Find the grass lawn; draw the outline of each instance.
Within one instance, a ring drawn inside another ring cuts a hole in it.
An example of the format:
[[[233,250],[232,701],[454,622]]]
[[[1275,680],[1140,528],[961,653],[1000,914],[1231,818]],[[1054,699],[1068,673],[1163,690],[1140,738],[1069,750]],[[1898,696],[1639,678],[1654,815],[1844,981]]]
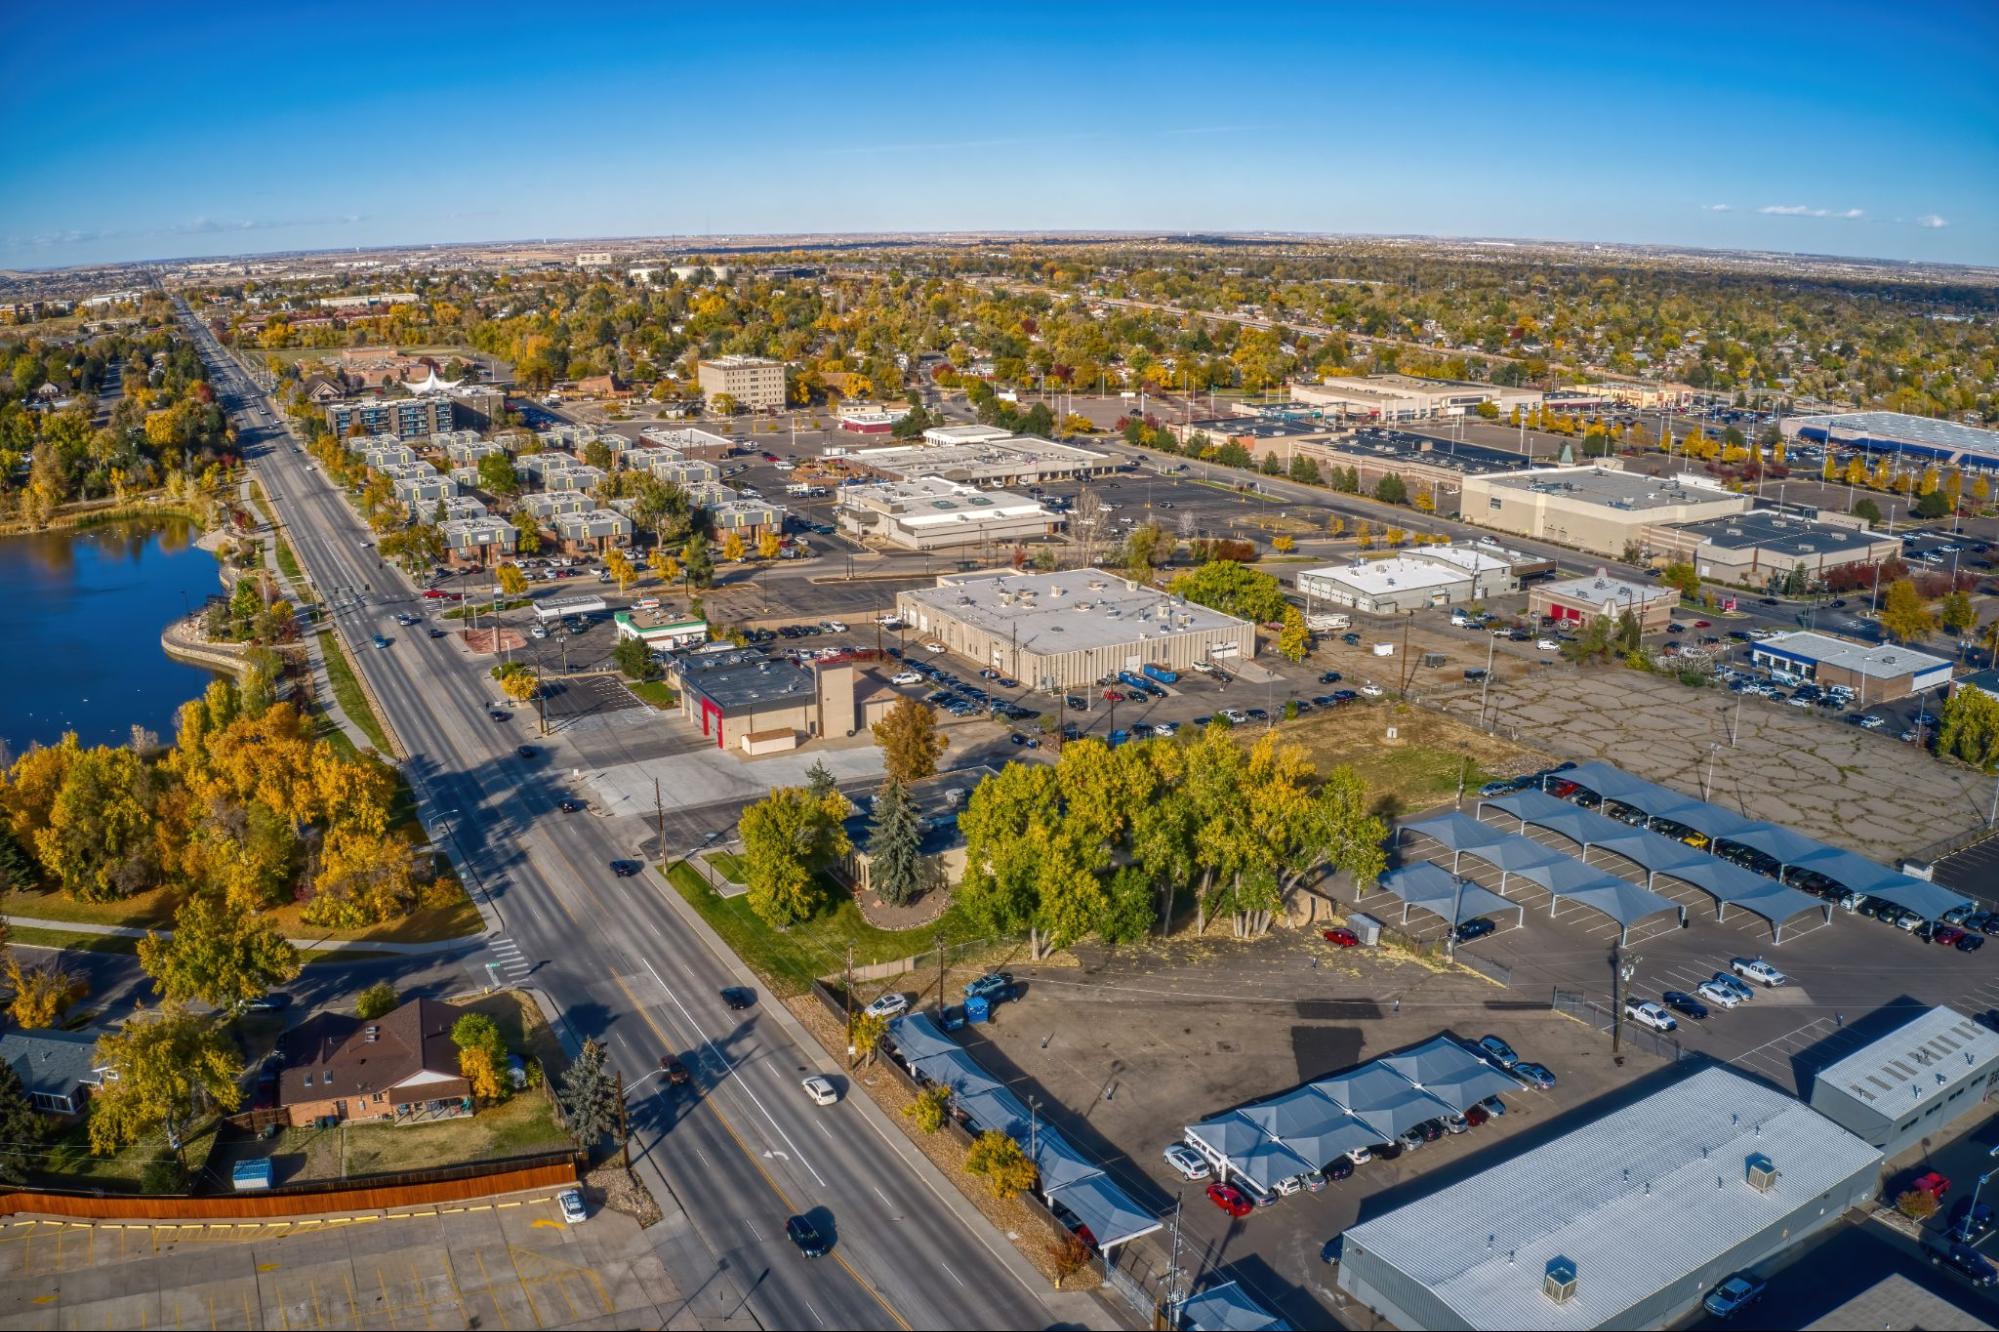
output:
[[[423,905],[409,915],[389,922],[347,930],[335,930],[305,922],[302,918],[303,904],[291,903],[263,912],[264,918],[270,920],[290,939],[333,939],[409,943],[458,938],[479,934],[484,928],[484,921],[475,904],[461,891],[454,899],[434,905]]]
[[[1470,760],[1464,783],[1468,792],[1496,776],[1529,771],[1545,763],[1543,754],[1415,707],[1389,704],[1319,711],[1282,726],[1280,735],[1305,747],[1321,774],[1342,763],[1352,765],[1376,794],[1378,810],[1397,814],[1422,810],[1456,796],[1461,767]],[[1252,742],[1262,734],[1261,728],[1243,728],[1245,742]],[[1397,739],[1390,743],[1384,736],[1390,725],[1397,729]]]
[[[638,682],[626,681],[627,686],[633,694],[655,709],[666,711],[675,709],[678,705],[677,693],[664,681],[648,681]]]
[[[395,1173],[566,1149],[574,1145],[555,1121],[548,1099],[540,1090],[528,1089],[497,1105],[481,1108],[471,1117],[435,1123],[405,1126],[354,1124],[343,1127],[344,1176],[348,1178]]]
[[[476,608],[469,605],[460,605],[444,612],[441,618],[470,620],[474,617],[475,609],[478,614],[491,615],[497,610],[502,612],[532,605],[532,599],[528,597],[500,600],[496,608],[489,603],[481,602]]]
[[[706,859],[725,879],[734,884],[746,884],[746,869],[740,857],[733,853],[725,852],[712,852],[707,854]]]
[[[182,897],[171,888],[161,887],[126,898],[104,902],[81,901],[62,892],[42,891],[17,891],[0,894],[0,915],[77,923],[148,928],[169,927]]]
[[[386,755],[391,753],[386,734],[366,696],[335,634],[321,634],[319,639],[325,657],[329,679],[337,702],[345,715],[366,734],[380,753]]]
[[[87,934],[63,930],[13,926],[9,930],[9,942],[19,945],[86,951],[135,953],[139,940],[133,937]]]
[[[903,932],[879,929],[866,922],[849,894],[834,885],[827,885],[832,904],[810,920],[783,932],[769,928],[750,910],[746,895],[724,900],[689,866],[678,862],[665,871],[668,880],[749,967],[781,994],[806,993],[813,978],[840,971],[851,943],[856,966],[912,956],[934,945],[940,927],[948,937],[959,938],[970,933],[958,918],[955,902],[936,922]]]
[[[137,1191],[147,1165],[169,1152],[163,1133],[152,1135],[113,1154],[99,1157],[91,1153],[86,1120],[65,1127],[62,1132],[48,1142],[42,1170],[68,1188],[102,1187],[114,1191]],[[185,1157],[191,1175],[199,1175],[216,1143],[220,1119],[212,1119],[189,1138],[185,1145]]]

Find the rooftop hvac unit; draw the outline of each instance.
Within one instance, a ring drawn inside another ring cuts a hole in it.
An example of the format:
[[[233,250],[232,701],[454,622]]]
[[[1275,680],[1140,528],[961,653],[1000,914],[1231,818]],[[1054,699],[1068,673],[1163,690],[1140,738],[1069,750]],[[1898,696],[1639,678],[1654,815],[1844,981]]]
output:
[[[1750,1187],[1761,1193],[1769,1193],[1775,1186],[1779,1177],[1779,1173],[1770,1157],[1762,1153],[1754,1153],[1747,1157],[1745,1163],[1745,1178]]]
[[[1558,1256],[1549,1260],[1545,1269],[1542,1289],[1545,1296],[1555,1303],[1564,1304],[1574,1297],[1577,1285],[1577,1268],[1573,1261],[1565,1257]]]

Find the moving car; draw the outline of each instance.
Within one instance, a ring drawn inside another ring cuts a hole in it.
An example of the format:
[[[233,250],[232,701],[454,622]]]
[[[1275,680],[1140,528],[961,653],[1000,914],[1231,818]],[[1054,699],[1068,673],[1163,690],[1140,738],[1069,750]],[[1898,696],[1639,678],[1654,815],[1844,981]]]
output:
[[[670,1086],[685,1086],[691,1082],[691,1072],[684,1062],[671,1056],[662,1056],[660,1065]]]
[[[372,637],[373,646],[377,649],[386,649],[389,645],[389,640],[383,635],[377,634]]]
[[[1757,982],[1769,989],[1784,985],[1788,979],[1786,975],[1760,958],[1738,958],[1731,960],[1731,969],[1737,974]]]
[[[785,1224],[786,1235],[804,1257],[811,1259],[825,1256],[830,1247],[825,1239],[809,1219],[802,1215],[795,1215],[788,1218]]]
[[[731,986],[718,992],[728,1008],[735,1012],[751,1008],[756,1000],[755,992],[745,987]]]
[[[1768,1289],[1764,1282],[1748,1273],[1736,1273],[1717,1285],[1702,1301],[1703,1309],[1718,1319],[1729,1319],[1758,1303]]]
[[[892,1018],[899,1016],[909,1010],[909,1001],[906,995],[898,991],[891,991],[883,994],[866,1006],[864,1012],[870,1016]]]
[[[566,813],[572,813],[580,811],[583,807],[582,802],[572,798],[565,798],[558,803],[560,811]]]
[[[566,1224],[578,1224],[587,1219],[588,1213],[584,1198],[579,1189],[568,1189],[557,1195],[557,1200],[563,1220]]]
[[[608,863],[615,876],[622,878],[635,876],[639,873],[640,867],[636,862],[625,860],[615,860]]]
[[[834,1105],[839,1099],[839,1092],[832,1082],[823,1076],[813,1075],[802,1079],[801,1086],[808,1097],[814,1104],[822,1107]]]
[[[517,755],[523,759],[531,759],[535,757],[537,752],[533,746],[525,745],[517,747]]]
[[[1211,1172],[1208,1162],[1192,1147],[1184,1143],[1175,1143],[1167,1146],[1162,1153],[1163,1158],[1175,1172],[1188,1181],[1198,1181],[1207,1178]]]
[[[1254,1208],[1242,1191],[1230,1184],[1216,1183],[1209,1185],[1205,1192],[1208,1199],[1217,1207],[1226,1212],[1233,1218],[1240,1219],[1251,1214]]]
[[[1627,1018],[1656,1031],[1669,1032],[1677,1029],[1677,1021],[1662,1005],[1645,1000],[1627,999],[1624,1004],[1624,1013]]]

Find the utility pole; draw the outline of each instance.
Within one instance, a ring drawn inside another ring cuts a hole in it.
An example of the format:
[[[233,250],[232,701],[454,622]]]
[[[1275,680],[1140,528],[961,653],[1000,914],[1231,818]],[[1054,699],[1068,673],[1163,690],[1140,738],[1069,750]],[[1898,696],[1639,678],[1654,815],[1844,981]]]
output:
[[[1613,1057],[1621,1057],[1621,1031],[1623,1023],[1623,998],[1625,989],[1635,973],[1635,965],[1641,959],[1634,955],[1627,959],[1622,956],[1622,946],[1621,941],[1613,946],[1611,960],[1613,972]]]
[[[941,1023],[947,1005],[946,994],[947,955],[945,938],[940,924],[935,937],[938,956],[938,1012]]]
[[[618,1136],[621,1158],[621,1165],[628,1171],[630,1167],[629,1150],[629,1125],[623,1074],[621,1068],[616,1075],[616,1098],[618,1110]]]
[[[1488,659],[1485,672],[1481,682],[1481,698],[1479,718],[1479,727],[1484,728],[1487,709],[1487,702],[1495,657],[1497,637],[1489,634],[1488,641]]]
[[[846,947],[842,987],[846,1035],[848,1040],[849,1069],[853,1068],[857,1060],[857,1053],[852,1036],[853,947],[850,941]]]
[[[655,802],[656,824],[658,843],[658,853],[663,861],[666,857],[666,851],[664,833],[664,813],[659,780],[655,778],[653,783],[655,788]]]

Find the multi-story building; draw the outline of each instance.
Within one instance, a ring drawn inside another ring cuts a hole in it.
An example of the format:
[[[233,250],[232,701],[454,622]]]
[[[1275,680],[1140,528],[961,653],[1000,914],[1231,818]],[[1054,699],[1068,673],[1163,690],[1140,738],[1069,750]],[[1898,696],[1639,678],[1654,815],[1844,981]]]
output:
[[[711,401],[719,395],[728,395],[738,406],[754,410],[779,409],[786,405],[786,364],[781,361],[751,356],[731,355],[698,362],[697,377],[704,396]]]
[[[600,554],[630,545],[634,525],[627,516],[614,510],[598,508],[582,512],[556,515],[551,524],[564,554],[592,553]]]
[[[433,394],[407,398],[341,400],[327,405],[326,416],[329,427],[336,436],[344,437],[358,429],[363,434],[390,434],[402,439],[417,439],[456,429],[458,422],[455,398]]]
[[[446,547],[447,559],[455,565],[485,567],[510,557],[517,548],[518,532],[512,525],[500,519],[488,516],[475,518],[453,518],[439,525]]]
[[[1465,522],[1521,536],[1542,539],[1617,558],[1642,547],[1647,529],[1660,524],[1693,522],[1742,514],[1750,510],[1753,498],[1677,479],[1622,472],[1601,466],[1542,469],[1515,475],[1467,475],[1462,482],[1460,516]]]

